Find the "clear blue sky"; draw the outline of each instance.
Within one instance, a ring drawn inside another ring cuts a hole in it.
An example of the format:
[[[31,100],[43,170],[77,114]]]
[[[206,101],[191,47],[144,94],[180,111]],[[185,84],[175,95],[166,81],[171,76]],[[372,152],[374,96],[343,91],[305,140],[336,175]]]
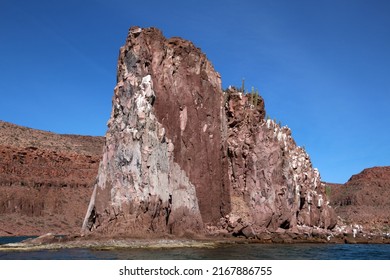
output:
[[[156,26],[168,37],[179,36],[191,40],[204,51],[222,76],[223,86],[239,85],[244,77],[247,88],[256,87],[264,98],[268,115],[291,127],[297,143],[305,147],[325,181],[344,182],[352,175],[367,167],[390,165],[390,131],[389,127],[390,79],[390,1],[329,0],[325,1],[295,0],[241,1],[162,1],[88,0],[40,1],[0,0],[0,120],[54,132],[93,135],[104,135],[110,113],[119,47],[124,44],[129,26],[136,25],[143,27]]]

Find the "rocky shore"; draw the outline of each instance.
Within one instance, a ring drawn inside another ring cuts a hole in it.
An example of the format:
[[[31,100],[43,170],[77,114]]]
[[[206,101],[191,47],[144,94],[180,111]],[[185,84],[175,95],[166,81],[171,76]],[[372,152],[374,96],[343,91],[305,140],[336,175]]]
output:
[[[310,242],[387,243],[389,232],[387,227],[388,223],[386,203],[377,203],[378,199],[388,197],[379,195],[386,191],[390,175],[389,168],[383,167],[377,167],[368,169],[359,174],[355,175],[344,185],[324,183],[329,189],[330,202],[339,217],[338,225],[331,231],[325,230],[319,228],[301,227],[294,231],[281,229],[276,233],[265,231],[256,235],[232,217],[231,219],[224,218],[225,225],[222,229],[206,225],[207,235],[214,239],[235,237],[240,240],[249,240],[253,242]],[[9,180],[6,185],[4,179],[12,177],[3,172],[1,196],[3,200],[8,197],[7,201],[2,202],[2,208],[0,236],[36,235],[42,235],[46,232],[52,232],[56,235],[67,235],[84,243],[85,237],[76,238],[81,226],[81,217],[85,210],[87,201],[90,195],[90,189],[82,186],[66,187],[64,179],[58,178],[59,183],[49,188],[42,187],[21,186],[21,182],[27,182],[25,175]],[[16,150],[30,145],[33,140],[28,137],[33,137],[38,151],[45,151],[50,150],[39,135],[46,136],[46,143],[59,143],[57,134],[38,131],[17,126],[2,122],[2,145],[8,147],[7,153],[17,155]],[[78,158],[82,158],[83,154],[81,148],[87,146],[71,139],[80,139],[80,136],[68,135],[63,145],[69,147]],[[14,171],[21,173],[20,169],[31,170],[30,165],[34,162],[26,161],[18,165],[12,161],[6,162],[6,158],[2,157],[3,165],[13,166]],[[96,143],[96,149],[89,145],[94,155],[92,160],[98,161],[101,156],[99,146],[103,144],[103,138],[94,139],[87,137],[89,143]],[[41,201],[35,193],[45,194],[44,210],[41,215],[29,213],[27,209],[31,209]],[[79,200],[84,201],[79,215],[68,216],[58,213],[59,209],[79,208],[76,204]],[[49,207],[61,197],[66,200],[68,206],[61,206],[56,202],[57,211]],[[34,185],[50,180],[43,176],[30,181]],[[17,140],[11,141],[9,135],[20,136],[20,140],[30,144],[21,144]],[[74,220],[72,230],[64,225],[69,218]],[[8,205],[12,202],[14,206],[12,212],[3,205]],[[60,240],[59,246],[64,243],[68,238]],[[32,157],[26,153],[25,157]],[[97,172],[97,165],[95,165],[95,172]],[[14,204],[15,200],[21,203]],[[78,200],[71,198],[76,196]],[[84,180],[89,177],[83,176]],[[73,162],[77,165],[79,161]],[[90,180],[94,180],[92,175]],[[26,199],[31,196],[31,200]]]
[[[231,244],[249,244],[253,243],[262,244],[280,244],[303,243],[340,244],[390,244],[390,236],[385,234],[381,235],[377,235],[364,233],[355,234],[330,232],[324,232],[313,228],[310,232],[303,233],[305,230],[298,232],[287,231],[283,232],[265,232],[251,239],[233,237],[228,235],[214,236],[200,236],[188,238],[179,238],[169,235],[164,236],[152,235],[146,237],[127,237],[121,236],[111,237],[87,236],[89,237],[77,236],[57,236],[50,233],[36,238],[30,238],[21,242],[4,244],[0,245],[0,252],[15,251],[59,250],[61,249],[84,248],[96,250],[138,249],[188,248],[217,248],[215,247]]]
[[[87,202],[90,196],[90,188],[80,185],[83,180],[94,180],[93,172],[80,178],[74,186],[65,186],[66,182],[62,177],[57,178],[58,183],[51,186],[36,186],[50,181],[52,176],[44,175],[32,178],[33,174],[26,171],[34,169],[34,161],[24,160],[23,163],[16,162],[7,156],[0,159],[3,168],[7,167],[21,176],[15,176],[2,170],[0,200],[1,198],[0,236],[38,236],[50,232],[60,235],[74,236],[79,233]],[[381,243],[386,243],[389,233],[388,223],[390,210],[386,201],[388,186],[390,179],[390,167],[369,168],[354,176],[345,184],[337,184],[325,183],[330,202],[338,217],[338,225],[330,232],[308,227],[302,227],[300,233],[296,231],[286,238],[279,236],[285,234],[285,230],[279,229],[280,233],[276,234],[274,240],[292,240],[303,239],[318,240],[325,243],[330,235],[332,240],[344,241],[364,243],[368,242]],[[56,151],[65,149],[56,147],[49,147],[54,143],[68,148],[76,158],[81,158],[77,161],[68,161],[75,166],[70,169],[75,169],[77,164],[82,164],[84,171],[86,165],[79,162],[83,157],[83,147],[88,147],[93,156],[91,160],[100,161],[104,138],[83,137],[75,135],[66,135],[61,145],[61,135],[22,127],[7,123],[1,121],[1,143],[4,153],[16,156],[19,150],[29,146],[37,147],[36,151],[43,151],[37,155],[35,161],[44,162],[39,158],[45,155],[44,151]],[[225,225],[223,230],[210,226],[206,227],[209,236],[220,236],[225,238],[233,235],[240,238],[259,239],[271,240],[272,233],[266,232],[260,234],[256,237],[239,223],[234,224],[234,219],[228,220],[224,218]],[[79,214],[64,215],[59,212],[61,208],[63,212],[67,209],[79,209]],[[56,169],[60,168],[49,161],[45,161],[46,165],[42,165],[43,169]],[[88,140],[89,145],[83,144],[78,139]],[[38,211],[38,205],[44,206],[40,213],[31,210]],[[98,166],[95,162],[93,167],[97,173]],[[27,153],[24,158],[35,157]],[[306,238],[296,237],[299,233]],[[60,197],[66,205],[59,202]],[[68,227],[67,223],[75,226]]]

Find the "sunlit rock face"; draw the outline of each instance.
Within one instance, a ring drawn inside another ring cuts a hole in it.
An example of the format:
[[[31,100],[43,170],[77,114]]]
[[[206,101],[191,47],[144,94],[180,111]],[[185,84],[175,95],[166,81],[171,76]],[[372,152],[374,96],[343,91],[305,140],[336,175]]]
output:
[[[107,234],[143,235],[147,233],[183,235],[187,232],[212,234],[217,232],[252,237],[265,230],[296,229],[301,225],[334,228],[335,221],[332,209],[328,206],[318,171],[312,167],[309,157],[304,150],[296,145],[288,128],[279,126],[273,121],[264,119],[265,113],[263,98],[244,94],[232,88],[226,92],[222,91],[220,77],[204,54],[190,42],[179,38],[166,39],[159,30],[152,28],[143,29],[134,26],[129,31],[126,43],[120,50],[117,71],[117,84],[115,88],[103,157],[90,203],[83,225],[83,231]]]

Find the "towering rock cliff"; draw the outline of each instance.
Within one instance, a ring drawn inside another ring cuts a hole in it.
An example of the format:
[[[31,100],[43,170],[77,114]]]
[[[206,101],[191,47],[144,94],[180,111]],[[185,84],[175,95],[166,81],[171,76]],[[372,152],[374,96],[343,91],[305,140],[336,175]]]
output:
[[[222,142],[220,112],[222,96],[220,78],[206,58],[192,43],[178,38],[165,39],[159,30],[153,28],[149,29],[131,28],[126,44],[120,51],[112,114],[108,124],[104,154],[90,207],[83,228],[98,228],[111,233],[137,233],[151,232],[180,234],[188,230],[198,232],[202,230],[204,222],[217,221],[224,210],[228,214],[228,202],[227,173],[223,171],[221,146]]]
[[[264,120],[264,103],[261,97],[246,95],[233,89],[223,93],[220,77],[202,52],[191,43],[180,38],[165,39],[159,30],[154,28],[142,29],[134,26],[129,32],[125,46],[121,48],[117,67],[117,84],[114,90],[112,113],[109,121],[103,158],[99,167],[99,172],[83,227],[83,232],[94,231],[110,234],[142,235],[146,233],[170,233],[181,235],[187,231],[201,233],[219,230],[235,234],[254,235],[264,230],[295,229],[300,225],[332,228],[335,224],[334,215],[323,192],[318,171],[312,168],[309,157],[303,149],[296,146],[287,127],[282,128],[270,120]]]

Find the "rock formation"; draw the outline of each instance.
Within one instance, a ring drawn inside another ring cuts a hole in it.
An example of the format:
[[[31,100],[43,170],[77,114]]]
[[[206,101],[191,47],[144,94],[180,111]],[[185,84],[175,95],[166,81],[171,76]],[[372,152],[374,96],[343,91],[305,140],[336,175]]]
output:
[[[222,96],[219,78],[203,54],[190,43],[177,38],[166,40],[158,29],[148,29],[132,28],[125,46],[121,48],[118,64],[117,85],[114,91],[113,108],[106,137],[106,144],[97,182],[83,229],[103,226],[105,230],[114,233],[139,233],[152,232],[180,234],[187,230],[198,232],[203,228],[202,216],[206,220],[219,218],[223,200],[222,182],[221,151],[214,149],[214,145],[219,146],[221,142],[219,105]],[[199,134],[204,125],[209,125],[208,130],[215,138]],[[110,222],[115,225],[107,226]]]
[[[179,38],[166,39],[159,30],[153,28],[143,29],[134,26],[129,31],[126,43],[120,50],[117,71],[117,84],[114,90],[113,103],[102,160],[93,193],[83,226],[83,232],[95,231],[106,234],[144,235],[148,233],[181,235],[187,232],[202,233],[224,232],[252,237],[265,230],[299,230],[299,226],[314,226],[326,229],[334,227],[336,222],[334,212],[329,206],[320,179],[318,170],[314,169],[306,152],[295,144],[288,127],[281,127],[271,120],[265,120],[264,102],[260,97],[245,94],[231,88],[226,92],[222,91],[220,77],[204,54],[190,42]]]
[[[309,156],[302,147],[297,146],[291,135],[291,131],[287,126],[282,127],[274,121],[270,119],[265,120],[264,100],[254,94],[245,94],[231,88],[225,93],[227,101],[225,105],[227,128],[227,141],[229,165],[229,176],[231,184],[231,199],[232,211],[222,223],[235,234],[241,234],[244,228],[244,234],[263,231],[267,229],[273,231],[279,228],[297,230],[302,225],[330,229],[337,225],[333,209],[329,207],[318,170],[312,167]],[[233,223],[234,227],[230,224],[235,220],[240,222]]]
[[[95,181],[104,141],[104,137],[96,137],[72,135],[62,135],[23,127],[0,121],[0,235],[38,235],[48,232],[59,234],[78,233],[82,222],[80,218],[85,213],[90,195],[90,188]]]

